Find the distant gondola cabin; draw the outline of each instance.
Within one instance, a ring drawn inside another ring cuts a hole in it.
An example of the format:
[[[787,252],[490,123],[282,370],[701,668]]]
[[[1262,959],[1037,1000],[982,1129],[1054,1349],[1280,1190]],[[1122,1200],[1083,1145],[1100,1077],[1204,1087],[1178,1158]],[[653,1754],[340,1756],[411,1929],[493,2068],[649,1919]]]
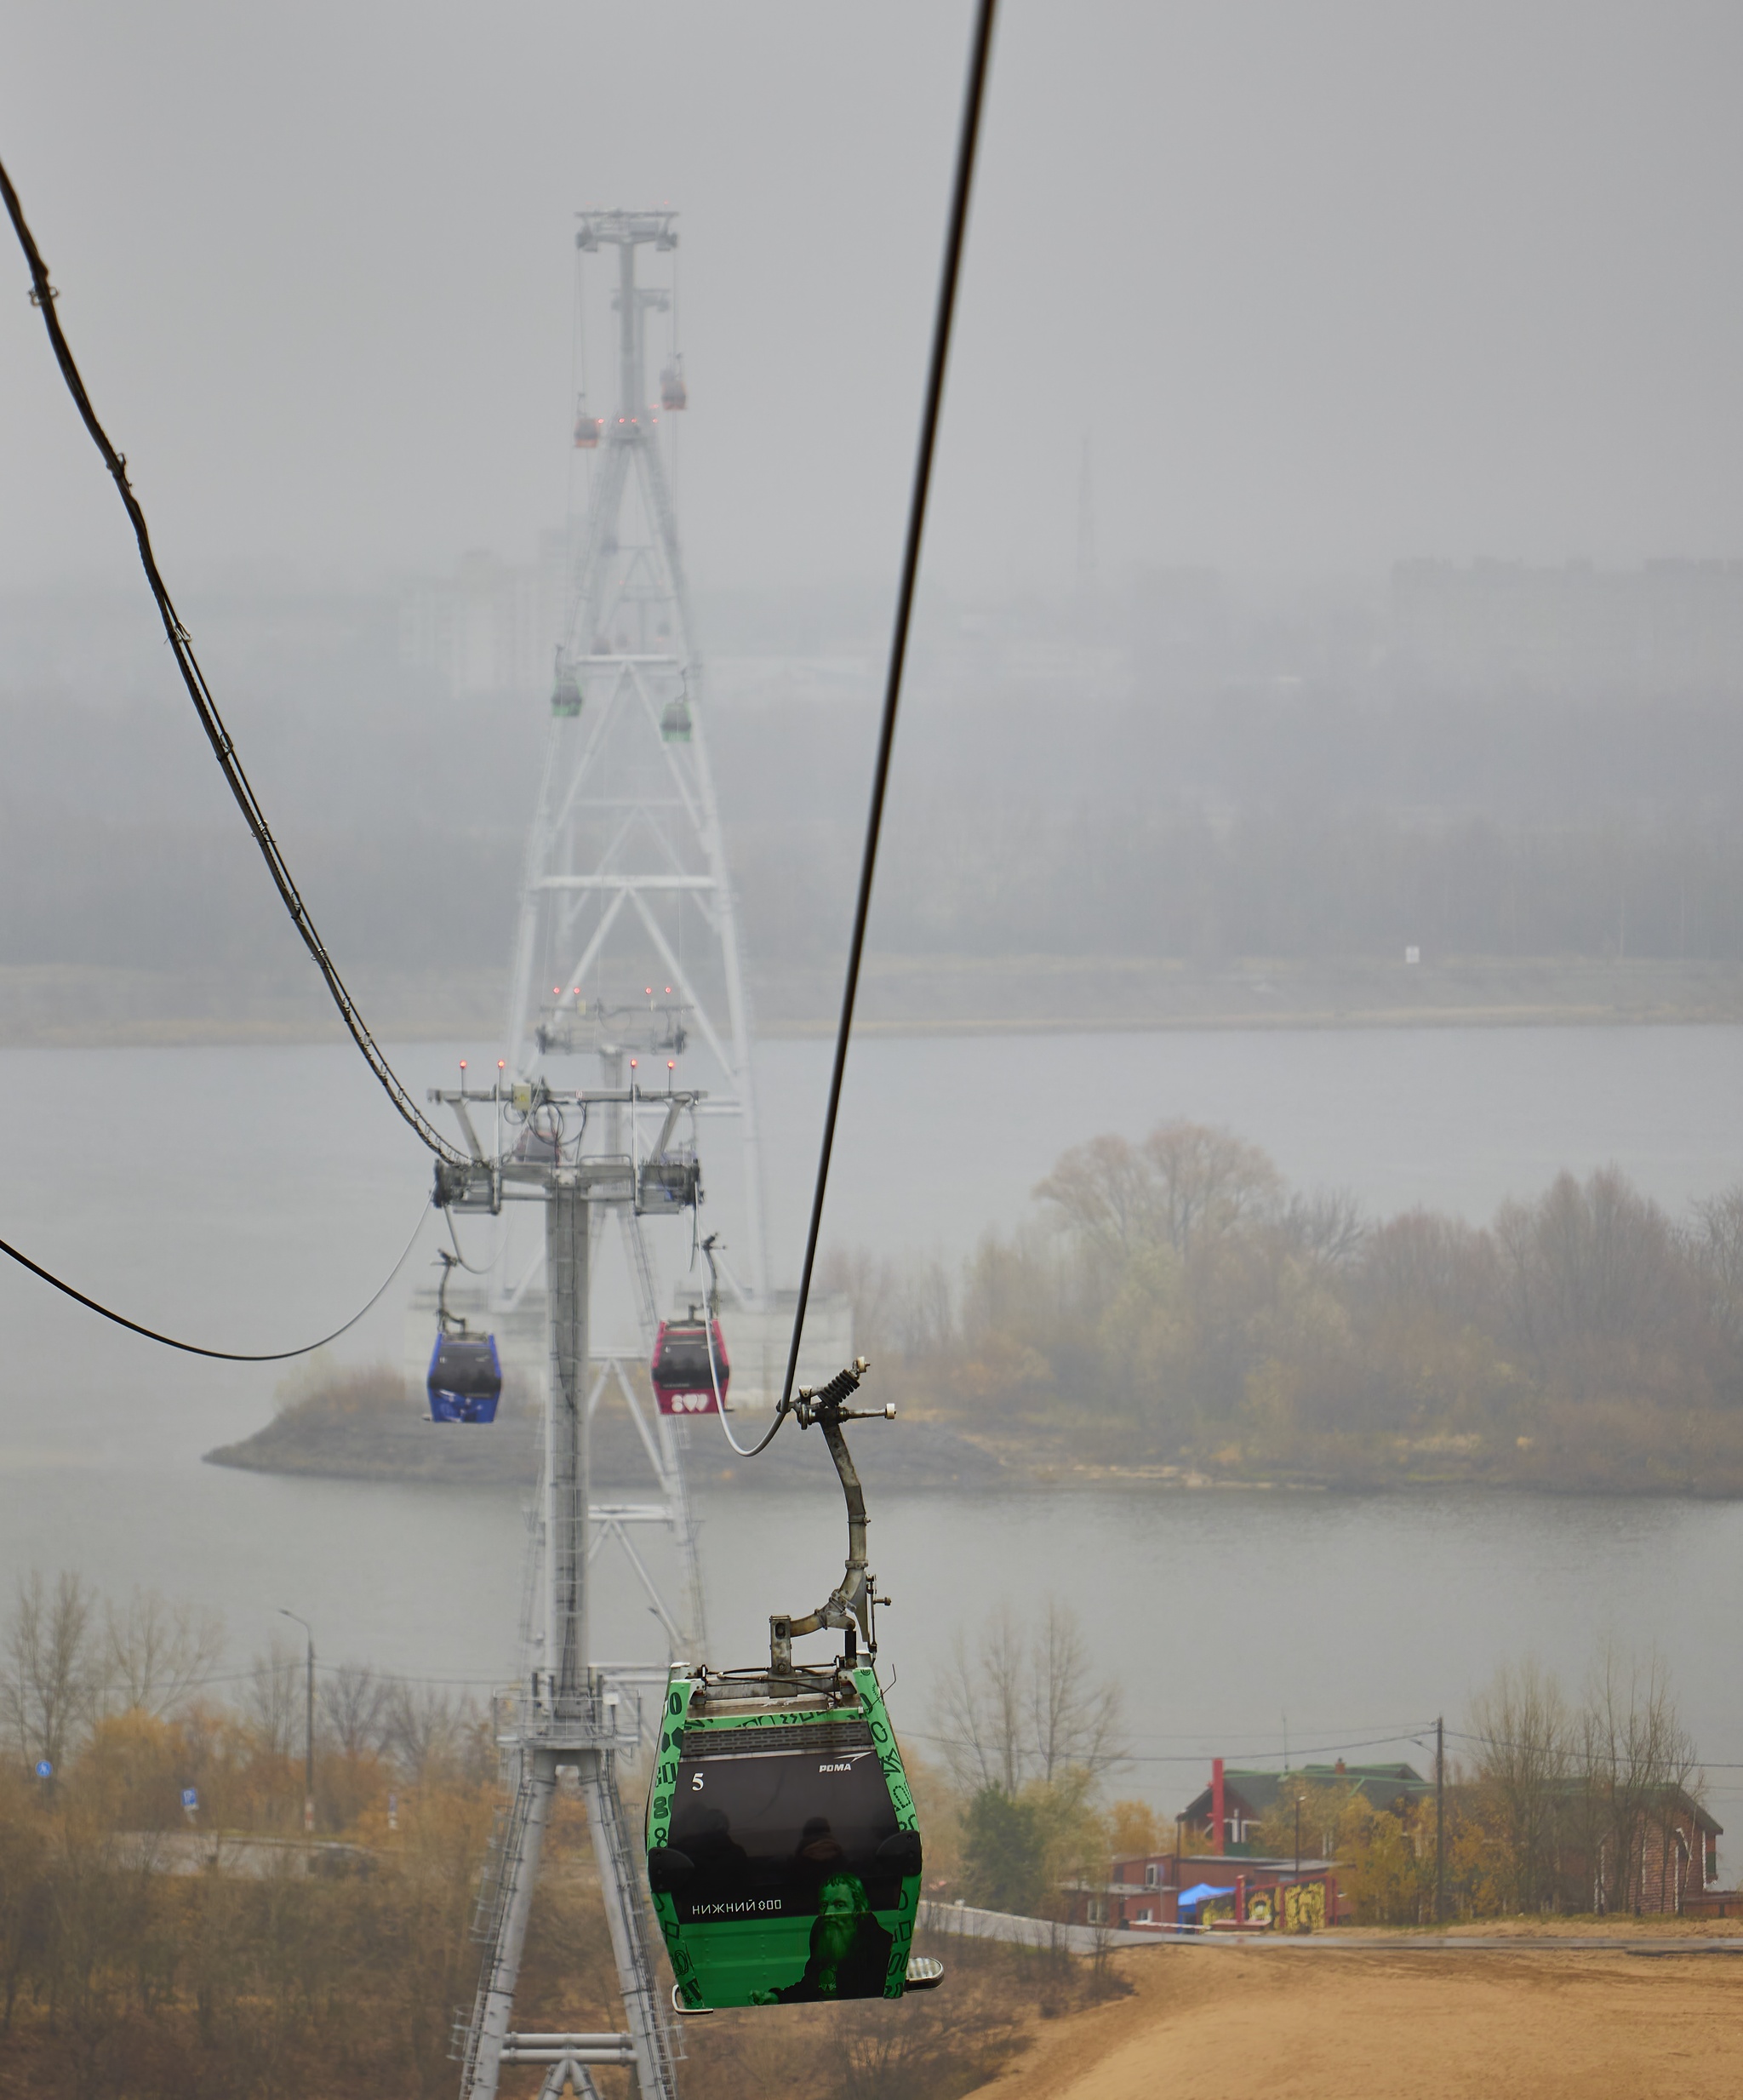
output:
[[[441,1334],[437,1337],[426,1382],[431,1422],[488,1424],[494,1422],[502,1387],[502,1375],[494,1337]]]
[[[660,1412],[666,1416],[717,1413],[726,1404],[731,1370],[718,1320],[697,1319],[660,1323],[650,1365],[650,1379]]]

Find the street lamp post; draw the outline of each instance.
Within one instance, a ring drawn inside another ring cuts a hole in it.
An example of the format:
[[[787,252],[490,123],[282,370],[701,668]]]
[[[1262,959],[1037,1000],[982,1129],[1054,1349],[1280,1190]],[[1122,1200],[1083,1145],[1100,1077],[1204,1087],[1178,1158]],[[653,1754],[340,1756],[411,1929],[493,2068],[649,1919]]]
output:
[[[289,1616],[303,1627],[306,1638],[306,1694],[305,1790],[303,1823],[306,1834],[313,1834],[315,1823],[313,1731],[315,1650],[311,1627],[300,1615],[281,1607],[279,1615]]]

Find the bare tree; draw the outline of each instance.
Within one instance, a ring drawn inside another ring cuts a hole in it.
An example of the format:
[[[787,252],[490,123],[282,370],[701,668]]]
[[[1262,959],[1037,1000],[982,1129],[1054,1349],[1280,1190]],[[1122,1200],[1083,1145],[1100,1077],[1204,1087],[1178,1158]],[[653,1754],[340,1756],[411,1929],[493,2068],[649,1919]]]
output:
[[[1680,1720],[1666,1663],[1654,1650],[1643,1661],[1608,1645],[1592,1671],[1578,1725],[1584,1848],[1588,1855],[1597,1909],[1636,1910],[1641,1903],[1646,1847],[1654,1831],[1661,1834],[1681,1795],[1695,1800],[1700,1789],[1693,1742]]]
[[[989,1787],[1014,1794],[1025,1777],[1025,1644],[1009,1605],[990,1617],[973,1649],[960,1627],[953,1636],[950,1668],[941,1685],[937,1706],[944,1725],[946,1760],[957,1785],[969,1793]]]
[[[1430,1313],[1454,1328],[1469,1323],[1491,1327],[1497,1318],[1500,1288],[1496,1244],[1490,1234],[1438,1214],[1420,1210],[1402,1213],[1375,1227],[1364,1239],[1355,1279],[1359,1296],[1373,1313]]]
[[[1501,1668],[1472,1705],[1472,1728],[1478,1741],[1475,1775],[1506,1858],[1509,1908],[1538,1911],[1552,1904],[1558,1887],[1561,1849],[1568,1822],[1575,1723],[1553,1675],[1530,1662]]]
[[[353,1761],[382,1747],[390,1723],[391,1705],[389,1685],[369,1666],[346,1662],[322,1685],[317,1699],[322,1721],[346,1758]]]
[[[1155,1236],[1154,1189],[1147,1164],[1125,1139],[1110,1133],[1066,1151],[1033,1193],[1055,1206],[1065,1227],[1104,1249],[1125,1255]]]
[[[852,1303],[856,1347],[874,1359],[885,1348],[911,1358],[933,1355],[948,1348],[957,1332],[957,1287],[953,1268],[940,1256],[910,1256],[899,1263],[857,1248],[831,1250],[818,1265],[820,1287],[847,1295]]]
[[[952,1271],[941,1256],[934,1255],[913,1259],[902,1272],[896,1297],[894,1322],[895,1346],[907,1357],[923,1357],[935,1354],[947,1348],[957,1331],[956,1290]]]
[[[956,1784],[969,1794],[990,1788],[1013,1796],[1032,1777],[1055,1783],[1071,1772],[1093,1778],[1119,1760],[1119,1689],[1117,1682],[1095,1682],[1081,1627],[1070,1609],[1054,1601],[1026,1634],[1008,1605],[992,1615],[973,1648],[960,1631],[954,1640],[951,1665],[940,1686],[937,1705],[946,1733],[945,1754]]]
[[[222,1656],[225,1638],[222,1620],[214,1614],[199,1612],[186,1603],[171,1606],[157,1591],[134,1589],[124,1610],[106,1605],[102,1640],[107,1702],[123,1709],[136,1709],[160,1719],[180,1711]]]
[[[243,1694],[242,1706],[257,1743],[266,1754],[286,1758],[292,1756],[300,1744],[306,1718],[306,1656],[275,1633],[267,1649],[256,1656]]]
[[[1707,1283],[1712,1314],[1717,1325],[1734,1344],[1743,1343],[1743,1184],[1695,1204],[1694,1248]]]
[[[94,1714],[101,1686],[101,1660],[97,1639],[95,1594],[76,1573],[62,1572],[50,1590],[38,1571],[20,1579],[0,1660],[0,1723],[24,1763],[48,1760],[58,1769]]]
[[[1494,1227],[1516,1336],[1545,1367],[1553,1358],[1562,1376],[1581,1382],[1578,1365],[1586,1365],[1586,1382],[1612,1379],[1617,1349],[1649,1350],[1664,1340],[1674,1344],[1700,1311],[1676,1230],[1659,1207],[1640,1194],[1614,1169],[1604,1169],[1580,1182],[1565,1172],[1532,1204],[1507,1204],[1497,1213]]]
[[[1243,1225],[1276,1214],[1282,1200],[1283,1183],[1266,1153],[1225,1130],[1185,1120],[1159,1125],[1136,1148],[1117,1135],[1104,1135],[1066,1152],[1034,1193],[1055,1206],[1066,1227],[1108,1250],[1128,1254],[1144,1245],[1166,1242],[1184,1259],[1191,1256],[1201,1243],[1226,1236]]]
[[[862,1247],[827,1249],[818,1262],[819,1290],[847,1296],[851,1305],[855,1348],[876,1359],[887,1347],[892,1333],[898,1289],[894,1264]]]
[[[411,1782],[417,1783],[455,1763],[464,1753],[470,1715],[466,1701],[438,1686],[402,1680],[393,1685],[386,1704],[386,1742]]]
[[[1144,1142],[1143,1156],[1155,1182],[1158,1218],[1168,1241],[1184,1259],[1189,1259],[1202,1244],[1229,1236],[1243,1226],[1275,1214],[1283,1196],[1283,1182],[1274,1164],[1262,1150],[1226,1130],[1178,1120],[1158,1127]]]
[[[1362,1250],[1369,1233],[1357,1198],[1347,1190],[1321,1190],[1310,1196],[1291,1198],[1283,1217],[1289,1241],[1316,1272],[1331,1274],[1350,1267]]]
[[[1032,1638],[1028,1662],[1028,1702],[1032,1755],[1042,1778],[1051,1783],[1069,1769],[1095,1776],[1117,1759],[1121,1698],[1117,1680],[1094,1681],[1081,1624],[1070,1608],[1052,1599]]]

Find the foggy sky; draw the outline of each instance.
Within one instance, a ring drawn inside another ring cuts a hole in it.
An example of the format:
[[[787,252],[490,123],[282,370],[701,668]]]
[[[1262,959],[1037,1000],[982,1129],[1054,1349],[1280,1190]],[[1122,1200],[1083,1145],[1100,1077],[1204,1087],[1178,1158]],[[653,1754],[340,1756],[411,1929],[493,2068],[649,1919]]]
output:
[[[521,558],[563,512],[568,461],[573,211],[581,205],[677,205],[691,411],[683,432],[683,517],[694,580],[707,588],[892,575],[910,462],[968,20],[963,4],[458,4],[9,0],[0,83],[0,145],[63,294],[63,317],[111,433],[129,455],[171,576],[377,581],[448,565],[471,546]],[[1005,0],[937,495],[931,574],[962,589],[1041,584],[1071,569],[1081,433],[1092,430],[1103,568],[1172,561],[1326,574],[1420,553],[1548,559],[1743,553],[1743,308],[1734,232],[1743,131],[1734,120],[1743,14],[1726,4],[1150,4]],[[20,258],[0,271],[0,572],[8,587],[124,579],[131,556],[118,509],[55,377]]]

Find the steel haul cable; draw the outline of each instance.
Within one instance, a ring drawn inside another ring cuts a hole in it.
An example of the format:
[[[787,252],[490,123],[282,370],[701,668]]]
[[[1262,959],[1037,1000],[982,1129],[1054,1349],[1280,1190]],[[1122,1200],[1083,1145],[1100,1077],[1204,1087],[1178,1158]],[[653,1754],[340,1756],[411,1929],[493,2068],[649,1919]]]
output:
[[[260,850],[296,930],[316,964],[351,1038],[397,1109],[430,1150],[454,1166],[466,1167],[467,1157],[443,1138],[424,1116],[372,1036],[311,919],[245,772],[155,561],[145,515],[127,476],[125,456],[117,451],[98,419],[62,329],[54,304],[58,296],[4,165],[0,163],[0,192],[31,271],[31,303],[40,309],[62,377],[119,493],[135,535],[141,564],[181,676],[227,783]]]
[[[746,1456],[765,1450],[789,1412],[814,1270],[860,970],[912,618],[992,47],[997,0],[978,0],[973,27],[950,209],[860,879],[803,1265],[783,1388],[774,1425]],[[95,413],[55,311],[56,291],[3,164],[0,163],[0,192],[31,274],[31,302],[40,309],[64,381],[116,485],[134,532],[142,566],[183,681],[218,761],[300,936],[317,964],[349,1033],[399,1113],[437,1157],[464,1170],[471,1163],[426,1119],[374,1039],[315,926],[249,782],[155,561],[146,517],[128,478],[125,459],[113,446]],[[0,1251],[77,1302],[130,1331],[186,1353],[234,1361],[274,1361],[317,1348],[257,1354],[217,1351],[181,1342],[116,1313],[70,1285],[3,1240]]]
[[[55,312],[56,294],[6,169],[0,163],[0,192],[31,272],[31,302],[41,310],[62,378],[115,484],[134,533],[142,566],[180,672],[230,789],[258,846],[296,930],[318,968],[346,1028],[398,1113],[431,1150],[452,1164],[465,1166],[466,1157],[442,1138],[420,1112],[371,1034],[312,921],[235,749],[156,563],[145,515],[128,478],[125,459],[115,448],[97,416]],[[3,1239],[0,1252],[89,1310],[134,1334],[182,1353],[231,1362],[274,1362],[311,1353],[348,1331],[375,1304],[403,1267],[423,1222],[419,1226],[388,1278],[359,1312],[321,1340],[288,1350],[262,1353],[224,1351],[183,1342],[128,1318],[82,1292]]]
[[[0,1251],[53,1288],[108,1321],[156,1343],[185,1353],[227,1362],[262,1363],[283,1361],[309,1353],[339,1338],[358,1323],[379,1301],[402,1270],[422,1228],[427,1204],[421,1202],[417,1224],[391,1271],[365,1305],[339,1327],[316,1341],[289,1349],[270,1352],[237,1352],[213,1348],[176,1339],[123,1315],[83,1293],[2,1239]]]
[[[919,564],[991,54],[997,0],[978,0],[970,45],[958,143],[920,432],[859,884],[806,1247],[784,1383],[774,1423],[763,1439],[744,1455],[754,1456],[769,1443],[789,1413],[815,1260],[859,981]]]

